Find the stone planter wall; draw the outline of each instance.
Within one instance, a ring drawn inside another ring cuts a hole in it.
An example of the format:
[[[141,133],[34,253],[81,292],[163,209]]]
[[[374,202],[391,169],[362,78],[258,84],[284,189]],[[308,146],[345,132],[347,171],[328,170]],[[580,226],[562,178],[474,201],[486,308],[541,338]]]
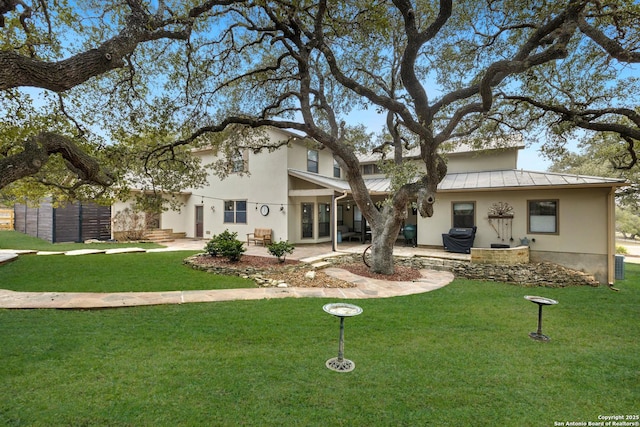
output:
[[[395,257],[396,264],[418,269],[428,269],[450,271],[458,278],[465,278],[475,280],[497,281],[531,287],[541,286],[548,287],[589,286],[596,287],[600,285],[593,276],[552,263],[526,263],[503,265],[484,263],[473,263],[462,261],[436,258],[416,257]],[[202,265],[198,265],[196,256],[185,259],[185,263],[195,268],[216,274],[231,275],[252,278],[257,282],[261,281],[259,277],[270,269],[249,268],[237,269]],[[361,254],[354,254],[327,258],[325,260],[329,265],[338,267],[342,264],[349,263],[362,263]],[[312,267],[304,263],[284,267],[289,271],[308,270]]]
[[[472,263],[461,261],[430,258],[413,257],[398,260],[398,264],[419,268],[450,271],[457,277],[478,280],[496,281],[532,287],[539,286],[549,287],[590,286],[597,287],[600,283],[591,275],[551,263],[530,263],[503,265],[480,263]]]
[[[471,248],[471,263],[478,263],[502,265],[524,264],[529,263],[529,246],[520,246],[512,248]]]

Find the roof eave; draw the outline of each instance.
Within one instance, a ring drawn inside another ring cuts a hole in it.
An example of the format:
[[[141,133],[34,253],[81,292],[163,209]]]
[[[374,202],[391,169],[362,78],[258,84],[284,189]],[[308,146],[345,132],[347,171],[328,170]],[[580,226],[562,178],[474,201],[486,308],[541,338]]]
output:
[[[450,193],[473,192],[507,191],[538,190],[578,189],[609,188],[618,188],[630,185],[629,183],[623,182],[612,182],[610,183],[600,183],[578,184],[567,184],[545,185],[512,186],[498,187],[465,188],[449,189],[438,189],[438,193]]]

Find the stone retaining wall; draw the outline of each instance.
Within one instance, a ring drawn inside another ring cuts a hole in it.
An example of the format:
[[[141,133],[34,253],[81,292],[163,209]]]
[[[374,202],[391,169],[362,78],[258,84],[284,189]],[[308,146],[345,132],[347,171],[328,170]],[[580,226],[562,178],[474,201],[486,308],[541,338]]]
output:
[[[529,263],[505,265],[472,263],[461,261],[415,257],[398,260],[399,264],[409,265],[415,268],[426,268],[450,271],[457,277],[475,280],[483,280],[496,281],[515,284],[523,286],[565,287],[570,286],[599,286],[599,282],[591,275],[551,263]]]
[[[540,286],[549,287],[590,286],[596,287],[600,285],[593,276],[552,263],[527,263],[504,265],[481,263],[473,263],[455,260],[413,256],[415,257],[395,257],[396,264],[418,269],[430,269],[442,271],[451,271],[456,277],[477,280],[497,281],[531,287]],[[255,280],[270,269],[253,268],[234,269],[207,265],[198,265],[197,256],[186,258],[184,262],[194,268],[207,271],[216,274],[245,276]],[[345,263],[362,262],[361,254],[354,254],[327,258],[325,260],[329,265],[338,266]],[[304,263],[284,267],[286,271],[308,270],[312,269],[311,265]]]
[[[481,263],[473,263],[455,260],[414,256],[415,257],[395,257],[396,264],[418,269],[431,269],[441,271],[451,271],[456,277],[477,280],[497,281],[532,287],[538,286],[551,287],[586,286],[598,287],[600,283],[591,275],[551,263],[525,263],[504,265]],[[362,262],[361,256],[357,254],[326,259],[326,261],[335,264],[354,262]]]
[[[247,267],[239,268],[219,266],[203,263],[199,263],[198,260],[201,256],[208,257],[210,255],[194,255],[184,260],[183,263],[188,265],[197,270],[205,271],[210,273],[222,275],[234,275],[242,277],[249,277],[260,274],[276,271],[277,268],[267,268]],[[307,270],[311,269],[311,265],[304,263],[297,264],[292,264],[284,266],[278,266],[277,271],[290,271]]]

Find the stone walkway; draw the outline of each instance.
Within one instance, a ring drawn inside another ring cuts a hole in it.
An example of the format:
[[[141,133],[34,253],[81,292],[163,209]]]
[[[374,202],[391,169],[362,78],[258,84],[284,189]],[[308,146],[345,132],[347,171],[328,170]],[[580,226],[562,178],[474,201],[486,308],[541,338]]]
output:
[[[386,298],[428,292],[445,286],[453,280],[451,272],[427,270],[421,270],[422,278],[412,282],[397,282],[373,279],[355,275],[343,269],[330,267],[322,270],[330,276],[356,284],[355,288],[253,288],[218,290],[150,292],[89,293],[59,292],[18,292],[0,289],[0,308],[13,309],[35,309],[46,308],[69,309],[106,308],[166,304],[175,304],[240,300],[253,300],[279,298],[301,298],[305,297],[347,299]],[[312,263],[327,257],[336,256],[342,253],[333,252],[317,253],[328,248],[315,246],[296,248],[296,253],[307,256],[300,261]],[[155,252],[171,250],[200,250],[204,247],[201,241],[181,242],[165,249],[151,250],[146,252]],[[125,250],[97,251],[88,250],[76,251],[64,255],[85,255],[103,253],[111,254],[127,252],[137,252],[145,250],[134,248]],[[0,255],[0,262],[14,260],[19,254],[34,253],[36,251],[17,251],[1,250]],[[266,249],[258,247],[248,247],[247,255],[257,253]],[[362,252],[360,247],[352,247],[351,252]],[[54,253],[39,253],[39,255],[54,255]]]

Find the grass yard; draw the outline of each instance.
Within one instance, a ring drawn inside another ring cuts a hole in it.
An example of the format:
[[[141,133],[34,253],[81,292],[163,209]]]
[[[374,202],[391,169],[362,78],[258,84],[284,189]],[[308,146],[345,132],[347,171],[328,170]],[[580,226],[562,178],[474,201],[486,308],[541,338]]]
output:
[[[0,231],[0,249],[19,249],[45,251],[67,251],[81,249],[108,249],[126,247],[138,247],[146,249],[153,248],[159,248],[164,246],[153,243],[61,243],[53,243],[15,231]]]
[[[119,254],[109,255],[100,254],[76,256],[53,255],[47,256],[21,255],[17,260],[0,267],[0,288],[19,291],[88,292],[155,292],[181,290],[225,289],[234,288],[252,288],[257,287],[253,281],[235,276],[221,276],[195,270],[182,264],[183,259],[197,252],[177,251],[175,252]]]
[[[251,288],[256,286],[253,281],[237,277],[214,275],[195,270],[182,264],[183,259],[198,252],[184,251],[153,253],[130,253],[108,255],[100,254],[76,256],[50,255],[46,256],[32,255],[21,255],[17,260],[0,267],[0,288],[17,291],[50,292],[156,292],[182,290],[223,289],[236,288]],[[61,246],[15,232],[0,232],[0,247],[15,249],[36,249],[46,251],[85,249],[94,244],[65,244]],[[100,248],[137,246],[141,245],[96,244]],[[160,247],[154,244],[145,244],[146,247]]]
[[[525,288],[498,283],[458,280],[435,292],[405,297],[351,301],[364,309],[362,315],[345,320],[345,356],[357,364],[351,373],[336,373],[325,368],[325,361],[337,355],[339,321],[321,310],[327,299],[288,299],[176,305],[85,311],[57,310],[0,310],[0,425],[83,425],[172,426],[176,425],[425,426],[552,426],[570,422],[599,422],[598,416],[640,415],[640,266],[626,264],[626,279],[617,283],[620,293],[603,288]],[[537,307],[522,296],[530,294],[557,299],[560,304],[544,309],[543,332],[552,338],[547,344],[534,341],[526,335],[537,328]],[[112,268],[111,276],[117,284],[129,282],[130,270]],[[142,270],[155,261],[128,254]],[[4,285],[8,264],[0,268],[0,283]],[[27,274],[39,274],[35,263]],[[171,274],[166,266],[157,275]]]

